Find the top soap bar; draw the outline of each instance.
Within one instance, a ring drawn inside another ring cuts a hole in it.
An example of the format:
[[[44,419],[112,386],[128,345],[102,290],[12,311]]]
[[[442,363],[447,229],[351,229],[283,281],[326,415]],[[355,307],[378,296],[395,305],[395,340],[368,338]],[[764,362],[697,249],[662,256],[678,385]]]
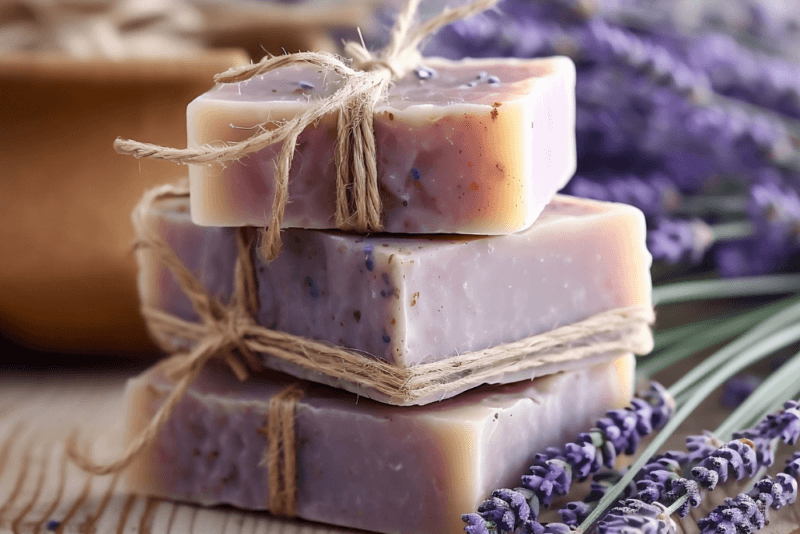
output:
[[[397,233],[462,233],[488,235],[513,233],[529,227],[556,192],[564,186],[575,170],[575,69],[570,59],[558,57],[534,60],[498,59],[451,61],[426,57],[426,64],[393,84],[386,98],[377,104],[374,115],[378,176],[385,231]],[[329,96],[343,85],[340,76],[311,66],[301,65],[277,70],[241,83],[219,86],[195,99],[187,108],[189,147],[210,143],[238,141],[251,136],[259,125],[270,128],[307,110],[316,100]],[[230,164],[191,165],[189,171],[192,221],[203,226],[266,226],[273,206],[275,159],[280,147],[277,143]],[[332,113],[300,134],[290,173],[289,199],[282,226],[301,228],[335,228],[335,182],[334,149],[337,117]]]

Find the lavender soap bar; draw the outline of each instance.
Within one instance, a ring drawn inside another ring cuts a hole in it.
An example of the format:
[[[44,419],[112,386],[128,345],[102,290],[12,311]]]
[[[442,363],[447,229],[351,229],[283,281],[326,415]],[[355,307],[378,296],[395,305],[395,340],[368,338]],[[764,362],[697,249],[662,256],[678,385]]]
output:
[[[296,487],[294,511],[299,518],[389,534],[463,534],[461,514],[474,511],[494,488],[518,486],[536,452],[571,441],[607,410],[627,405],[632,395],[633,356],[627,355],[596,366],[504,386],[485,387],[430,406],[407,408],[385,406],[335,389],[305,383],[303,394],[288,415],[295,436],[281,441],[296,461],[296,474],[287,485]],[[222,368],[206,370],[177,407],[151,449],[146,450],[126,474],[132,492],[209,505],[228,504],[247,509],[280,508],[270,491],[269,462],[264,461],[269,441],[276,437],[267,430],[271,400],[293,382],[284,375],[259,378],[240,383]],[[135,436],[151,418],[169,390],[169,384],[152,371],[130,381],[127,390],[128,432]]]
[[[374,115],[378,176],[385,231],[396,233],[459,233],[489,235],[516,232],[530,226],[553,195],[566,184],[576,167],[575,129],[575,67],[567,57],[530,60],[504,59],[452,61],[428,58],[427,64],[394,83],[386,99],[378,103]],[[264,123],[266,128],[304,112],[316,100],[332,94],[342,85],[338,75],[308,66],[293,66],[236,84],[218,86],[192,102],[187,109],[189,147],[242,140]],[[206,226],[264,226],[270,218],[274,192],[274,162],[278,147],[270,146],[239,161],[224,165],[190,165],[190,176],[193,222]],[[336,136],[336,116],[329,115],[300,135],[289,179],[289,199],[283,227],[334,229],[335,189],[334,144]]]
[[[645,223],[641,212],[631,206],[558,196],[545,209],[531,229],[505,236],[425,236],[426,237],[383,235],[367,237],[344,234],[336,231],[285,230],[283,254],[269,264],[256,258],[259,310],[256,322],[272,329],[365,352],[400,369],[410,369],[548,332],[559,326],[570,325],[602,313],[631,307],[651,308],[651,279],[648,271],[652,260],[645,246]],[[236,252],[234,241],[236,229],[199,227],[190,222],[186,197],[158,201],[148,216],[149,233],[160,236],[212,294],[223,301],[229,300]],[[139,288],[143,306],[159,309],[187,320],[197,320],[189,302],[169,272],[147,247],[138,250]],[[454,387],[444,394],[398,402],[345,382],[333,381],[286,365],[277,358],[264,357],[266,365],[300,377],[320,381],[390,403],[422,404],[458,393]],[[598,348],[597,352],[625,349],[636,354],[652,350],[652,337],[646,322],[625,333],[626,343],[600,349],[600,332],[587,331],[590,346]],[[497,373],[483,381],[493,383],[531,378],[581,364],[568,358],[528,369],[521,375]],[[155,338],[168,352],[176,348],[176,340],[165,336]]]

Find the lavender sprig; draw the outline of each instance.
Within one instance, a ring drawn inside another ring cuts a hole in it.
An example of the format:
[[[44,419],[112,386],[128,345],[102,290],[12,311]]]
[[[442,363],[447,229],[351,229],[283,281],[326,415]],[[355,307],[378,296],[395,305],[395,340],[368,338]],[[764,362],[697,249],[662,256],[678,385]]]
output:
[[[633,453],[642,437],[667,423],[674,412],[674,402],[664,387],[652,381],[649,388],[634,398],[629,406],[623,409],[611,410],[599,421],[596,429],[580,434],[577,440],[561,448],[550,448],[536,455],[529,474],[522,477],[522,487],[496,490],[479,507],[476,513],[464,514],[461,519],[466,523],[465,531],[471,534],[490,534],[512,532],[543,534],[558,534],[571,530],[566,523],[545,525],[537,522],[540,506],[548,507],[555,496],[567,495],[574,475],[581,480],[598,471],[602,465],[610,466],[619,451]],[[576,519],[585,509],[577,504],[573,510]]]
[[[584,522],[579,526],[579,530],[585,531],[606,509],[636,475],[638,471],[652,456],[677,427],[712,391],[726,380],[749,365],[784,346],[800,339],[800,325],[786,327],[752,347],[746,342],[741,353],[734,352],[734,357],[728,361],[725,367],[719,369],[696,386],[685,402],[662,430],[645,449],[616,486],[605,495]],[[708,358],[713,362],[722,351]],[[670,393],[674,393],[674,388],[670,388]],[[740,340],[749,337],[745,335]]]

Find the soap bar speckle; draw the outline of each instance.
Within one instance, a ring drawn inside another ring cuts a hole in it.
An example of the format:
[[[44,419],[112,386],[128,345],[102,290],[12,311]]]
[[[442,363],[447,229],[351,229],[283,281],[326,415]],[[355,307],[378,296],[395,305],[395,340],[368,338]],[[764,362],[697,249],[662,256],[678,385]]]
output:
[[[575,71],[570,59],[557,57],[531,60],[508,59],[450,61],[432,58],[404,78],[393,83],[386,98],[376,104],[374,119],[378,178],[384,230],[395,233],[450,233],[496,235],[517,232],[530,226],[555,193],[564,186],[575,170]],[[299,114],[335,92],[343,83],[336,74],[303,65],[277,70],[237,84],[218,86],[190,103],[187,113],[189,146],[243,140],[264,123],[267,129]],[[227,165],[192,165],[189,169],[193,221],[206,226],[264,226],[269,221],[274,193],[274,161],[279,149],[278,143]],[[282,225],[287,228],[333,228],[336,194],[334,156],[337,116],[327,115],[300,134],[289,178],[289,199]]]
[[[307,387],[294,412],[297,444],[297,517],[374,532],[414,534],[463,534],[462,514],[475,509],[495,487],[514,487],[536,452],[574,440],[578,433],[587,430],[606,410],[625,406],[632,396],[633,356],[625,355],[594,366],[524,382],[476,390],[442,402],[412,409],[387,406],[324,386]],[[284,375],[260,374],[240,383],[227,369],[213,366],[202,373],[158,435],[154,448],[144,453],[126,473],[127,489],[137,493],[210,505],[229,504],[240,508],[262,510],[268,506],[268,468],[263,460],[269,437],[265,427],[269,399],[293,382]],[[127,393],[129,435],[136,435],[162,402],[171,384],[151,371],[129,382]]]
[[[400,368],[409,368],[537,335],[609,310],[651,304],[650,258],[645,245],[644,216],[633,207],[557,195],[529,230],[506,236],[403,236],[384,234],[361,236],[338,232],[292,229],[284,231],[284,252],[269,264],[256,254],[259,309],[257,323],[281,331],[358,350]],[[230,298],[235,256],[234,231],[196,226],[177,206],[187,200],[164,201],[151,215],[152,230],[163,237],[210,292],[225,302]],[[136,253],[143,267],[139,284],[144,304],[195,321],[188,302],[166,268],[158,263],[147,248]]]

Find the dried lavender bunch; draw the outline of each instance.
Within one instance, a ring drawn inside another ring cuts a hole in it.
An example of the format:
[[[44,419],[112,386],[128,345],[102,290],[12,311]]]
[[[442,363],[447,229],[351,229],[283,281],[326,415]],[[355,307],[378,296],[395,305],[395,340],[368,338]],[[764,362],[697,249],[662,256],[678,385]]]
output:
[[[673,450],[654,458],[642,468],[636,477],[637,501],[647,504],[661,501],[670,506],[669,513],[676,511],[682,517],[701,504],[705,490],[711,491],[720,483],[724,483],[730,478],[737,480],[753,477],[760,469],[764,469],[774,462],[774,443],[779,440],[791,445],[800,440],[800,401],[787,401],[779,412],[765,416],[753,429],[735,434],[738,438],[723,444],[708,434],[687,437],[687,453]],[[710,534],[713,528],[720,527],[723,534],[748,525],[756,530],[763,526],[762,517],[752,514],[752,503],[756,503],[764,515],[768,508],[778,509],[795,501],[797,494],[797,477],[800,472],[800,453],[795,453],[782,473],[773,478],[767,476],[756,483],[750,494],[742,494],[735,499],[728,499],[710,515],[701,526],[704,534]],[[767,447],[771,452],[765,455],[760,451]],[[688,479],[681,476],[682,471],[689,473]]]
[[[610,468],[618,453],[633,454],[643,436],[665,425],[674,412],[674,402],[664,387],[653,381],[647,390],[638,394],[627,408],[608,411],[597,423],[597,428],[581,434],[575,442],[569,443],[562,448],[550,448],[536,455],[529,475],[522,476],[522,486],[514,489],[498,489],[478,507],[477,513],[463,514],[462,519],[466,524],[465,531],[469,534],[526,533],[543,534],[560,534],[572,530],[566,523],[541,524],[537,522],[540,506],[548,507],[554,497],[565,495],[569,492],[573,476],[582,481],[605,465]],[[576,504],[576,516],[581,513]]]

